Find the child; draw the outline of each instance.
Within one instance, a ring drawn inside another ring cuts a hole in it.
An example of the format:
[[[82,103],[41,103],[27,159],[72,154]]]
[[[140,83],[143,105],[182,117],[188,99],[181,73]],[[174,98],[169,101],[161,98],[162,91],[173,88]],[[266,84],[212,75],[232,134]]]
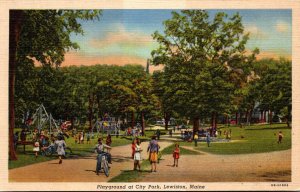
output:
[[[140,162],[141,158],[141,154],[142,150],[140,145],[140,141],[137,137],[135,146],[134,159],[134,170],[138,170],[136,169],[137,167],[140,172],[141,169]]]
[[[283,135],[281,131],[279,131],[278,138],[277,144],[278,142],[278,144],[282,142]]]
[[[136,138],[134,138],[132,142],[131,148],[132,150],[132,156],[131,154],[132,158],[133,159],[134,159],[135,149],[136,142]],[[136,168],[135,166],[134,169]],[[136,164],[135,163],[135,165],[136,165]]]
[[[175,150],[174,148],[173,154],[174,162],[173,167],[175,167],[175,163],[177,168],[178,166],[178,160],[180,155],[180,151],[179,144],[176,143],[175,146]]]
[[[37,159],[38,154],[39,150],[39,146],[40,146],[38,141],[36,140],[34,144],[34,146],[33,150],[35,153],[35,159]]]

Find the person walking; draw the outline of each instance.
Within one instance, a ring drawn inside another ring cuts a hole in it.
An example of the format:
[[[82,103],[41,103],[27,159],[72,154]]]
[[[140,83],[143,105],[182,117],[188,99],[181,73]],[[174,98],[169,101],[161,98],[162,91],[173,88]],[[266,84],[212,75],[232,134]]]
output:
[[[156,167],[158,160],[158,152],[160,147],[156,139],[156,136],[152,136],[152,138],[150,142],[149,143],[147,150],[148,153],[149,151],[149,158],[151,165],[151,172],[156,172],[157,170],[156,171],[157,165]]]
[[[278,135],[278,139],[277,143],[280,144],[278,143],[282,143],[282,141],[283,135],[281,131],[279,131]]]
[[[178,162],[180,154],[180,150],[179,145],[177,142],[175,145],[175,149],[173,150],[173,154],[174,162],[173,167],[176,167],[174,166],[178,167]]]
[[[87,144],[90,144],[90,141],[91,133],[89,132],[86,133],[87,140]]]
[[[140,172],[141,170],[140,162],[141,160],[141,154],[142,150],[140,144],[140,139],[137,138],[135,144],[136,142],[135,146],[134,157],[134,170],[137,170],[137,167]]]
[[[136,138],[135,137],[132,141],[131,148],[132,152],[131,155],[132,159],[134,159],[135,149],[136,142]],[[134,168],[135,170],[135,167]]]
[[[198,134],[196,132],[194,135],[194,142],[196,148],[197,146],[198,138]]]
[[[62,156],[65,156],[65,150],[66,144],[64,140],[63,141],[63,136],[58,136],[58,141],[57,139],[54,143],[57,147],[57,152],[59,159],[59,164],[62,164]]]
[[[207,131],[206,136],[206,141],[209,148],[210,146],[210,135],[209,131]]]

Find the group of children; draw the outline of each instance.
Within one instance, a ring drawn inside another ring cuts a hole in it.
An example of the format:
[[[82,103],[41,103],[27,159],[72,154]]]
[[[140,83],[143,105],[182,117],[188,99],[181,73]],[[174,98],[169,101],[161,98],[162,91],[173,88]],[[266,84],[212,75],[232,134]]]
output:
[[[155,135],[149,143],[148,149],[147,152],[149,152],[149,160],[151,164],[151,173],[152,171],[156,172],[156,163],[158,163],[158,151],[160,147],[159,146],[156,140],[156,139]],[[139,170],[139,172],[141,168],[140,163],[141,159],[142,161],[141,152],[143,151],[141,148],[141,142],[139,138],[134,138],[131,146],[132,152],[132,157],[134,161],[134,166],[133,170]],[[178,167],[178,162],[180,155],[180,150],[179,145],[177,142],[173,151],[173,158],[174,160],[173,167]]]

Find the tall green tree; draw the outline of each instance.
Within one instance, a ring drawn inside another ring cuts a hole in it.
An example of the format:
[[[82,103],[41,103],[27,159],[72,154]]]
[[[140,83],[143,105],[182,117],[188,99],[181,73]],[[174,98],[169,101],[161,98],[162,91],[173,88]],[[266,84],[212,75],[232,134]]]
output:
[[[34,58],[43,65],[57,66],[61,64],[64,59],[64,54],[70,49],[76,49],[80,47],[71,41],[70,36],[71,33],[83,34],[83,30],[79,20],[89,20],[98,19],[101,13],[99,10],[75,10],[77,11],[69,10],[10,10],[9,33],[10,31],[9,40],[9,120],[9,158],[16,161],[17,157],[14,149],[13,140],[15,118],[14,107],[15,72],[19,65],[23,65],[24,62],[34,62]]]
[[[251,73],[251,67],[258,50],[254,50],[250,55],[246,53],[245,47],[249,35],[244,33],[244,28],[242,24],[242,18],[237,14],[230,16],[222,12],[218,13],[211,19],[206,11],[202,10],[182,10],[180,13],[172,12],[172,18],[164,22],[165,27],[164,34],[154,32],[153,37],[160,45],[158,49],[152,51],[152,61],[153,65],[164,64],[164,72],[169,78],[167,84],[174,99],[173,107],[183,115],[187,115],[194,120],[194,132],[199,128],[199,120],[201,116],[205,116],[211,115],[213,126],[216,125],[217,114],[221,112],[229,111],[231,107],[231,102],[234,98],[236,79],[230,77],[235,70],[240,70],[245,76]]]
[[[291,82],[292,84],[291,75],[291,61],[286,59],[282,58],[278,60],[270,59],[265,59],[257,62],[255,66],[261,69],[259,74],[258,74],[260,78],[257,84],[256,89],[259,93],[258,102],[259,100],[259,107],[264,110],[269,111],[269,121],[272,125],[272,116],[273,112],[278,115],[282,114],[286,120],[289,127],[289,120],[291,119],[292,101],[292,87]]]

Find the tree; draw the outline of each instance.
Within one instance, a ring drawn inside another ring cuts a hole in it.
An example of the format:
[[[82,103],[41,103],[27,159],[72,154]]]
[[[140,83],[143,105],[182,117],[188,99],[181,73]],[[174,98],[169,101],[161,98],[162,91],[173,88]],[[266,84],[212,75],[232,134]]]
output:
[[[234,98],[234,92],[240,87],[236,87],[237,79],[231,77],[235,71],[240,71],[245,76],[250,75],[252,63],[255,59],[258,49],[254,50],[250,55],[246,53],[245,45],[248,39],[248,33],[245,36],[241,18],[238,13],[230,17],[224,13],[217,13],[213,19],[210,19],[208,13],[202,10],[184,10],[180,13],[172,12],[172,18],[164,22],[165,30],[163,35],[155,32],[152,37],[156,39],[160,46],[157,50],[152,51],[152,62],[154,65],[163,64],[165,76],[168,76],[166,85],[168,85],[170,90],[167,94],[171,94],[174,99],[173,108],[182,115],[186,115],[194,120],[194,131],[198,130],[200,117],[208,117],[211,113],[212,121],[212,126],[216,125],[217,114],[229,111],[232,107],[231,102]]]
[[[289,122],[291,113],[292,105],[292,98],[291,100],[292,95],[291,76],[291,61],[282,58],[278,60],[268,59],[262,60],[256,63],[256,67],[260,68],[260,73],[258,74],[260,78],[257,84],[256,89],[259,93],[259,97],[258,99],[259,103],[259,107],[264,110],[269,111],[270,124],[272,124],[272,116],[273,112],[276,114],[282,114],[286,120],[289,127]]]
[[[34,58],[43,65],[57,66],[61,64],[64,59],[65,52],[73,48],[75,49],[80,47],[75,43],[71,42],[70,35],[72,32],[80,34],[83,34],[83,30],[78,20],[78,19],[85,20],[89,20],[98,19],[101,11],[94,11],[85,10],[87,11],[57,10],[10,10],[10,25],[9,30],[10,34],[9,43],[9,88],[10,86],[9,95],[9,157],[12,161],[17,159],[13,144],[14,124],[15,120],[14,105],[15,72],[19,65],[21,65],[25,62],[34,62]]]

